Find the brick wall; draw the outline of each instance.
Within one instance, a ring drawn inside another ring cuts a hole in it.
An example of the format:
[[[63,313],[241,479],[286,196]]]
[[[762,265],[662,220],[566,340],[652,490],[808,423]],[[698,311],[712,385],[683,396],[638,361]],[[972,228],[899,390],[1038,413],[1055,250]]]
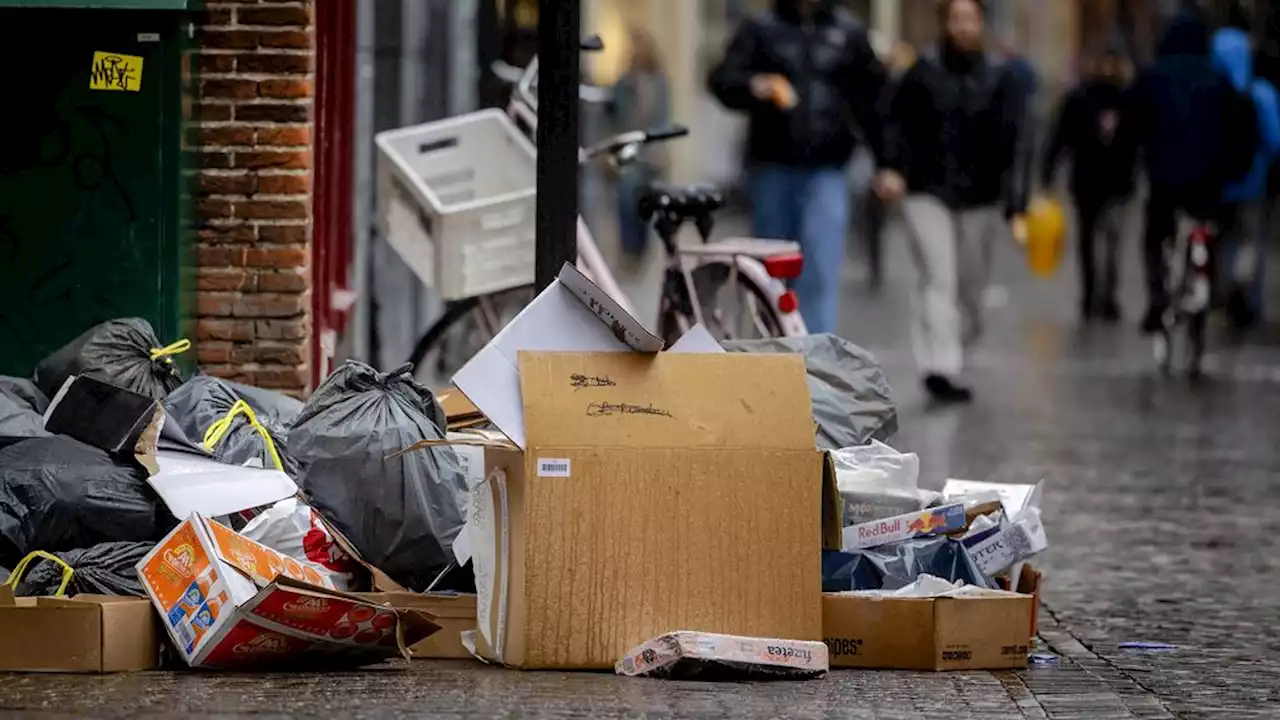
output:
[[[310,282],[314,41],[312,2],[263,2],[242,0],[208,3],[197,32],[195,63],[200,79],[189,140],[199,157],[197,313],[197,357],[202,368],[209,373],[264,387],[301,392],[309,385],[310,335]]]

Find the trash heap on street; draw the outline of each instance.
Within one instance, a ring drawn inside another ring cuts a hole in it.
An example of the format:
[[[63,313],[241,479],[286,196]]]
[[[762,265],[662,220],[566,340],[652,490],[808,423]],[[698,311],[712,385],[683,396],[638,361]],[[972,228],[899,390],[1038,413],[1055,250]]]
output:
[[[992,669],[1026,665],[1040,575],[1026,560],[1046,548],[1039,486],[949,480],[939,493],[919,488],[919,458],[884,445],[898,428],[896,410],[880,367],[868,353],[832,335],[721,345],[698,326],[669,348],[578,272],[566,265],[557,280],[454,376],[454,386],[436,395],[415,382],[408,366],[387,373],[349,361],[303,401],[201,374],[184,379],[175,360],[190,343],[164,344],[141,319],[114,320],[91,329],[35,367],[31,379],[0,378],[0,565],[13,570],[0,590],[0,670],[103,672],[186,665],[205,668],[352,667],[395,658],[470,658],[525,669],[613,670],[623,675],[691,678],[820,676],[830,668]]]

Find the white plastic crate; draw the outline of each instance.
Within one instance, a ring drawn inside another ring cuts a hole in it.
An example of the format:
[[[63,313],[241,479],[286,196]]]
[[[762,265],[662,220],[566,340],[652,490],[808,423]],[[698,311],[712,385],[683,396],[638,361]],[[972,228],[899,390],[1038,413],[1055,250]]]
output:
[[[535,251],[536,150],[503,111],[491,109],[431,123],[379,133],[375,138],[378,151],[378,219],[380,232],[426,286],[434,288],[445,300],[456,300],[534,283]]]

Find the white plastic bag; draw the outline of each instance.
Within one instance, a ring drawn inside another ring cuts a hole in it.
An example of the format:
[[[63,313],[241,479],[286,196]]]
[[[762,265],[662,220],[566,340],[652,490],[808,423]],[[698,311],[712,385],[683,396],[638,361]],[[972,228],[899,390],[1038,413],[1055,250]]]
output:
[[[845,448],[831,452],[836,474],[837,487],[843,501],[844,512],[843,525],[849,526],[904,514],[919,510],[927,504],[928,498],[918,489],[919,459],[915,453],[900,453],[884,443],[874,440],[868,445]]]
[[[337,544],[316,511],[296,498],[290,497],[276,503],[254,518],[240,533],[246,537],[308,565],[331,580],[338,591],[350,590],[358,563]]]

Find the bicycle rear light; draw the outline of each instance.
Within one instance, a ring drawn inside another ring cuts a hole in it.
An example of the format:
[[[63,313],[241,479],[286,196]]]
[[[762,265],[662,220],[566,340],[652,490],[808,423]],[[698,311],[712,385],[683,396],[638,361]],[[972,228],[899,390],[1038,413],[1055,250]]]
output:
[[[800,277],[803,267],[804,259],[801,252],[781,255],[772,256],[764,259],[764,266],[771,277],[778,279],[794,279]]]
[[[787,290],[780,295],[777,301],[777,307],[780,312],[784,314],[790,314],[797,311],[799,305],[798,298],[793,290]]]

